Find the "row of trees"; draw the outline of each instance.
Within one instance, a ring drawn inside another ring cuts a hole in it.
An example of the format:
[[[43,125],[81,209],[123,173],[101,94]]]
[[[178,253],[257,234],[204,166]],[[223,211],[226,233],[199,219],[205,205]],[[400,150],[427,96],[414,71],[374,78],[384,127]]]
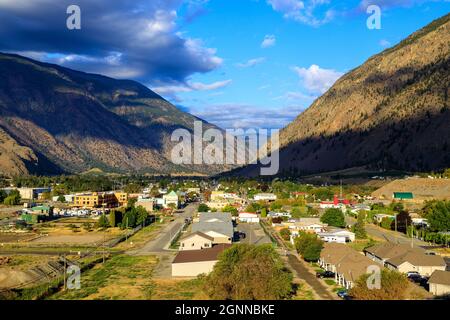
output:
[[[20,194],[18,190],[12,190],[8,195],[4,190],[0,190],[0,203],[2,203],[6,205],[16,205],[20,204],[21,198]]]
[[[145,208],[141,206],[136,207],[133,205],[124,209],[120,209],[111,211],[109,215],[103,214],[100,218],[97,225],[100,228],[118,227],[122,229],[134,228],[140,225],[144,226],[148,223],[149,215]]]

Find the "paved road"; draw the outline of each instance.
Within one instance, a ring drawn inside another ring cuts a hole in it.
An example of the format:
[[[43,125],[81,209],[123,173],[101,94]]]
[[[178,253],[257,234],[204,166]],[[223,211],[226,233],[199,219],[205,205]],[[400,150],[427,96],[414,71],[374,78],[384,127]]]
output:
[[[237,229],[239,232],[243,232],[246,234],[246,238],[240,241],[240,243],[247,243],[259,245],[260,244],[270,244],[271,242],[270,238],[266,235],[259,223],[241,223],[237,225]]]
[[[184,224],[185,219],[193,216],[197,209],[198,205],[194,203],[190,204],[179,213],[175,214],[175,220],[166,226],[159,234],[156,238],[149,241],[141,248],[134,251],[130,251],[130,254],[145,255],[155,253],[162,253],[166,252],[171,242],[181,230]]]
[[[384,229],[378,226],[371,224],[366,223],[365,226],[368,235],[374,237],[384,239],[389,242],[404,244],[411,244],[411,238],[407,237],[406,235],[402,233]],[[413,242],[415,246],[430,246],[430,244],[419,239],[413,238]],[[346,216],[346,223],[352,225],[357,222],[354,218]]]

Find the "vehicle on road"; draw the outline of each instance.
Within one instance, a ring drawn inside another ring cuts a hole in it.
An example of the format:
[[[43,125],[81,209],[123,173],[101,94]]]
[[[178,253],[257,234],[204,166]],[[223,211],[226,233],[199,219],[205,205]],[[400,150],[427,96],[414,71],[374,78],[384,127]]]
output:
[[[316,277],[321,278],[333,278],[335,277],[335,273],[331,271],[324,271],[322,272],[318,272],[316,273]]]
[[[341,298],[345,300],[351,300],[352,298],[348,293],[348,291],[346,290],[341,290],[337,292],[337,295]]]

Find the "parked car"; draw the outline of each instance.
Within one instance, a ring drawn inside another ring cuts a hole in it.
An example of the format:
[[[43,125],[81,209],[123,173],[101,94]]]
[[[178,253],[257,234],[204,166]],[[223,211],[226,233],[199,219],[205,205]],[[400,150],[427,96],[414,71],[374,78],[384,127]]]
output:
[[[337,295],[341,298],[345,300],[351,300],[351,296],[348,294],[347,290],[341,290],[337,292]]]
[[[331,271],[324,271],[322,272],[318,272],[316,273],[316,277],[321,278],[333,278],[335,277],[335,273]]]

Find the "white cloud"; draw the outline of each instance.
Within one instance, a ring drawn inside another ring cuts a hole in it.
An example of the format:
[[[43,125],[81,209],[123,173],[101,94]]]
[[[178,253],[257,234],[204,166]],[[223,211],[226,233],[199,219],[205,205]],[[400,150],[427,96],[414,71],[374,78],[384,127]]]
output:
[[[228,103],[226,104],[211,105],[201,110],[194,108],[190,108],[190,113],[217,125],[222,128],[226,129],[239,128],[245,129],[252,128],[279,129],[284,127],[299,115],[305,108],[301,106],[296,106],[265,108],[248,104],[232,103]]]
[[[263,57],[259,58],[257,58],[248,60],[247,62],[241,63],[236,64],[236,66],[242,68],[246,68],[253,67],[264,62],[267,59]]]
[[[305,68],[295,67],[293,69],[298,75],[302,79],[302,83],[305,88],[310,91],[314,93],[323,93],[329,89],[335,82],[339,78],[344,74],[332,69],[321,69],[318,65],[312,64],[309,68]]]
[[[272,6],[273,10],[282,13],[286,19],[290,19],[309,25],[316,27],[329,22],[336,16],[337,12],[330,8],[324,10],[325,12],[320,15],[316,12],[316,9],[324,6],[329,4],[331,0],[311,0],[307,1],[289,0],[267,0],[267,3]]]
[[[261,48],[268,48],[274,46],[276,42],[276,37],[273,35],[266,35],[264,38],[264,39],[261,44]]]
[[[179,93],[197,91],[209,91],[214,90],[225,87],[232,83],[232,79],[228,79],[230,80],[218,81],[213,83],[207,84],[199,82],[194,82],[188,81],[185,83],[180,83],[169,85],[163,85],[156,87],[152,87],[151,89],[161,95],[167,95],[172,97],[174,94]]]

